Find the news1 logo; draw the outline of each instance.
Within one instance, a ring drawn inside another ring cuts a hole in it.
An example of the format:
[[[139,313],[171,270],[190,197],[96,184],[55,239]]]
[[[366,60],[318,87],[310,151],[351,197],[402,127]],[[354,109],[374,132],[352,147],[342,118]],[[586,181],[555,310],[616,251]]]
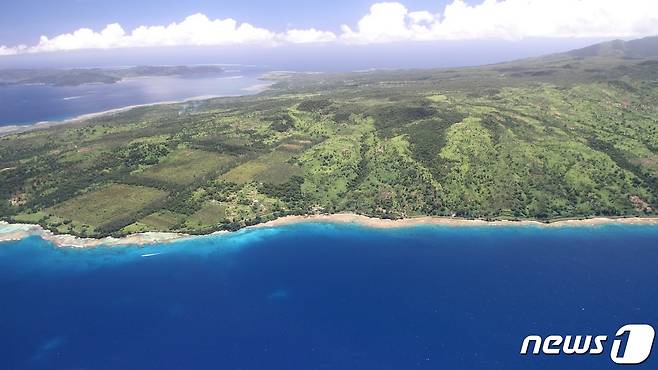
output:
[[[530,349],[533,356],[542,353],[548,355],[601,355],[604,351],[608,337],[604,335],[568,336],[550,335],[545,338],[535,335],[531,335],[524,338],[521,348],[521,355],[527,355]],[[646,360],[651,353],[655,336],[655,330],[651,325],[643,324],[629,324],[621,327],[615,334],[610,353],[611,360],[617,364],[640,364]]]

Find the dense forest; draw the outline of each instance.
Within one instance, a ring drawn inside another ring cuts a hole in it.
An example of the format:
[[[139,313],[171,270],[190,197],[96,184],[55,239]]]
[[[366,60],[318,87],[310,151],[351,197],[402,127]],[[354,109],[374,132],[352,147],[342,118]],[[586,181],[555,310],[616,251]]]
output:
[[[329,74],[270,74],[277,82],[271,90],[257,95],[137,108],[76,123],[0,137],[0,217],[6,221],[36,223],[57,232],[96,237],[147,231],[172,231],[199,233],[236,229],[286,215],[349,212],[383,218],[401,218],[425,215],[486,219],[526,219],[549,220],[603,216],[654,216],[658,207],[658,56],[624,42],[597,46],[564,54],[480,67]],[[641,41],[658,45],[658,38]]]

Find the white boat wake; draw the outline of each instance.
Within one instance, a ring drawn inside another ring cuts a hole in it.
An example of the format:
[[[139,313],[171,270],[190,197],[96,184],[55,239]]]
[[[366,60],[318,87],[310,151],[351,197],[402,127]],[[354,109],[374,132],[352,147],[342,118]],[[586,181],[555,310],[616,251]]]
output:
[[[160,253],[150,253],[148,254],[142,254],[141,257],[150,257],[162,254]]]

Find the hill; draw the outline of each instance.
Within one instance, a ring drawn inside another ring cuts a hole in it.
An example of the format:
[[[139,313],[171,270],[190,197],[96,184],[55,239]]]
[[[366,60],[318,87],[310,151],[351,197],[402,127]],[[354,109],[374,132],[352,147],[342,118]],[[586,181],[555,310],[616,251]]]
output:
[[[547,220],[600,216],[633,216],[656,215],[658,200],[658,59],[645,50],[647,57],[628,57],[655,38],[556,55],[479,67],[427,70],[383,71],[331,74],[278,74],[267,77],[278,81],[272,90],[259,95],[139,108],[74,124],[0,138],[0,215],[7,221],[38,223],[57,232],[88,236],[120,235],[140,231],[172,231],[206,233],[223,229],[231,230],[290,214],[353,212],[386,219],[431,215],[486,219],[530,219]]]
[[[596,56],[603,57],[643,58],[658,56],[658,36],[653,36],[629,41],[615,40],[594,45],[584,48],[568,52],[567,54],[574,57],[592,57]]]

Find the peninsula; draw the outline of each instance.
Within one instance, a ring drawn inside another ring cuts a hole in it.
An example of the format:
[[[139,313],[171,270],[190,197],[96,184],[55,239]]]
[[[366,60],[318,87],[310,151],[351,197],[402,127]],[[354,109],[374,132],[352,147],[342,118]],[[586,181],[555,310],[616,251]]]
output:
[[[209,66],[140,66],[121,68],[104,68],[42,69],[0,69],[0,85],[16,85],[39,84],[57,86],[75,86],[95,83],[112,84],[127,78],[169,76],[194,77],[218,75],[224,72],[223,67],[211,65]]]

